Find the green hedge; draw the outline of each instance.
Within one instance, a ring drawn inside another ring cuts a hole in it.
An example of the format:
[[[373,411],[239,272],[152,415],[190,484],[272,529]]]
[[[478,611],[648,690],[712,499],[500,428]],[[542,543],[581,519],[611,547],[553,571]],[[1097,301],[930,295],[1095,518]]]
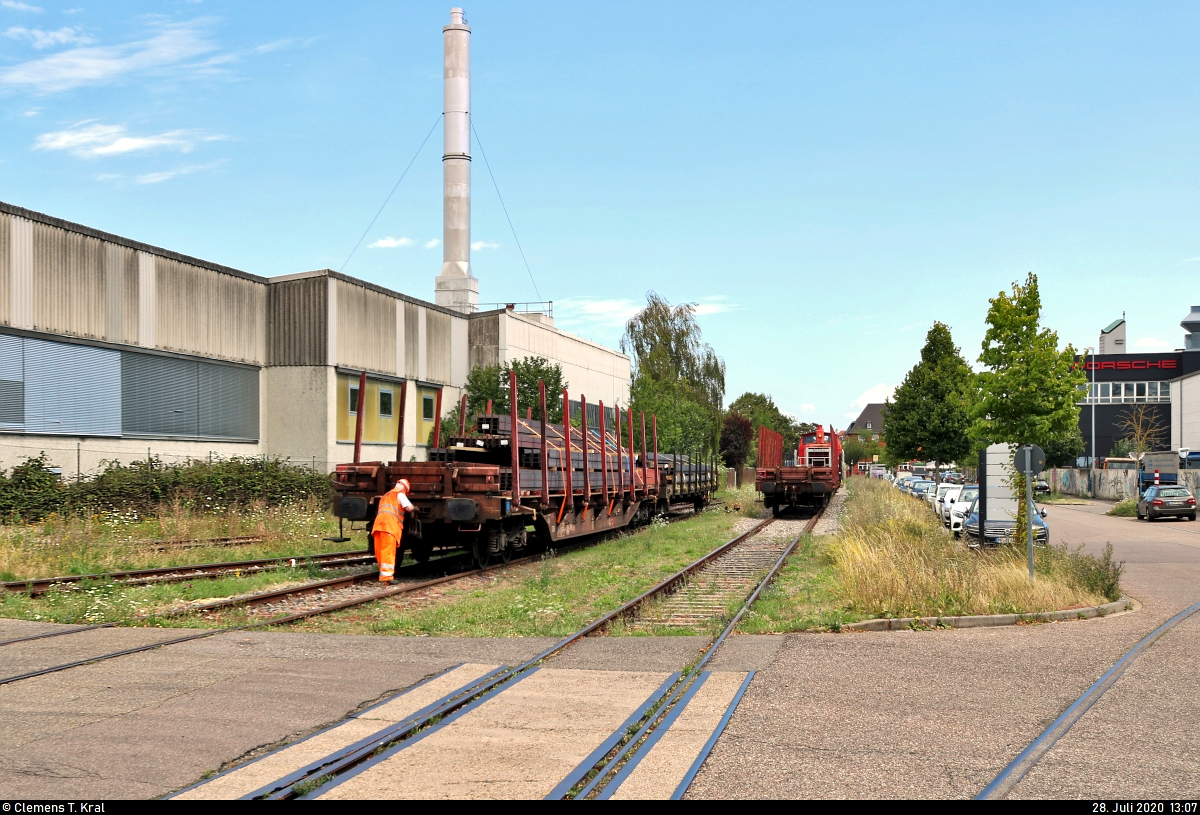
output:
[[[27,459],[8,472],[0,470],[0,519],[36,522],[52,514],[88,514],[113,511],[131,511],[143,515],[153,514],[162,504],[178,502],[194,509],[219,511],[233,506],[257,502],[274,505],[303,500],[311,496],[328,500],[331,496],[330,483],[326,475],[278,460],[265,458],[233,458],[217,462],[191,461],[181,465],[165,466],[158,458],[123,465],[111,461],[102,472],[77,483],[66,481],[48,470],[48,461],[44,453]]]

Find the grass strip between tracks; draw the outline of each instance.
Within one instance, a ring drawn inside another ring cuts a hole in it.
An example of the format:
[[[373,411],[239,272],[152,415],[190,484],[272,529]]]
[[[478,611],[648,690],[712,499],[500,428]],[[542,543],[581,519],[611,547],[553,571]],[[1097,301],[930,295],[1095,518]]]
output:
[[[415,593],[302,622],[289,630],[322,633],[420,635],[474,637],[563,637],[629,600],[731,538],[735,524],[746,516],[715,509],[677,524],[658,523],[637,532],[564,553],[551,552],[537,561],[495,573],[474,577],[428,592]]]

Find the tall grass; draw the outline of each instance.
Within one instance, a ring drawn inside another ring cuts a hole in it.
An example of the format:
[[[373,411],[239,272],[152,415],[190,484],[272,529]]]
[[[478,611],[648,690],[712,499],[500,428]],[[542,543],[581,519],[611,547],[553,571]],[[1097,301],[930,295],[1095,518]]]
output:
[[[1111,546],[1101,558],[1058,545],[1035,549],[1035,583],[1028,580],[1025,546],[1001,546],[991,550],[974,551],[959,543],[943,529],[924,503],[903,494],[883,482],[867,479],[851,479],[840,533],[827,548],[839,584],[835,592],[844,607],[873,616],[944,616],[1035,612],[1094,605],[1119,598],[1122,565],[1112,563]]]
[[[348,549],[364,540],[360,537],[350,544],[332,544],[321,540],[337,528],[324,500],[312,496],[298,502],[272,506],[258,500],[241,506],[223,507],[218,511],[196,509],[177,500],[144,517],[133,511],[112,511],[87,515],[51,514],[38,523],[0,525],[0,580],[11,580],[218,561],[247,559]],[[171,541],[251,536],[260,539],[245,545],[171,548]]]

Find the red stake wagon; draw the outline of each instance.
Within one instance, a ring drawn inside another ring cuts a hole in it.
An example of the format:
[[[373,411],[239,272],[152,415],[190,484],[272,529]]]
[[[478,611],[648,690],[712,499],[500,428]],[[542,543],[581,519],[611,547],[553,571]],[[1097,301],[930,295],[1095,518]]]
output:
[[[637,414],[617,408],[615,427],[608,429],[603,403],[599,404],[599,427],[588,426],[586,399],[581,397],[580,427],[549,423],[545,387],[542,383],[539,420],[520,416],[516,407],[516,374],[510,375],[510,415],[480,415],[470,433],[460,422],[459,434],[440,442],[440,405],[436,412],[434,444],[428,462],[358,462],[359,441],[354,463],[338,465],[331,476],[335,492],[334,509],[338,519],[371,524],[380,498],[401,477],[411,482],[410,499],[418,510],[406,528],[403,545],[421,563],[437,548],[466,548],[482,567],[494,558],[505,561],[535,545],[546,546],[554,542],[645,524],[672,504],[687,500],[701,508],[717,487],[715,467],[682,457],[659,455],[656,418]],[[562,393],[564,415],[570,415],[566,389]],[[459,416],[466,416],[464,396]]]
[[[777,516],[786,508],[799,506],[816,507],[825,506],[834,492],[841,486],[844,470],[844,464],[840,440],[831,427],[828,433],[820,426],[800,438],[796,451],[790,462],[785,464],[782,435],[760,425],[758,440],[758,461],[755,473],[755,489],[763,495],[764,504]]]

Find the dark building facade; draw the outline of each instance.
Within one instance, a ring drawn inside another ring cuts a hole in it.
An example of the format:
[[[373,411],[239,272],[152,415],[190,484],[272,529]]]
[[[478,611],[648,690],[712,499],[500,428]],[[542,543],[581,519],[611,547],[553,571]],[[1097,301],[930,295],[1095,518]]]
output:
[[[1081,411],[1079,421],[1087,456],[1108,457],[1115,442],[1130,434],[1120,425],[1131,407],[1141,404],[1148,405],[1162,430],[1160,448],[1165,449],[1171,444],[1172,414],[1179,407],[1181,378],[1200,370],[1200,354],[1181,352],[1167,353],[1122,353],[1093,356],[1084,363],[1089,379],[1086,397],[1080,400]],[[1092,430],[1093,414],[1095,423],[1094,450]]]

